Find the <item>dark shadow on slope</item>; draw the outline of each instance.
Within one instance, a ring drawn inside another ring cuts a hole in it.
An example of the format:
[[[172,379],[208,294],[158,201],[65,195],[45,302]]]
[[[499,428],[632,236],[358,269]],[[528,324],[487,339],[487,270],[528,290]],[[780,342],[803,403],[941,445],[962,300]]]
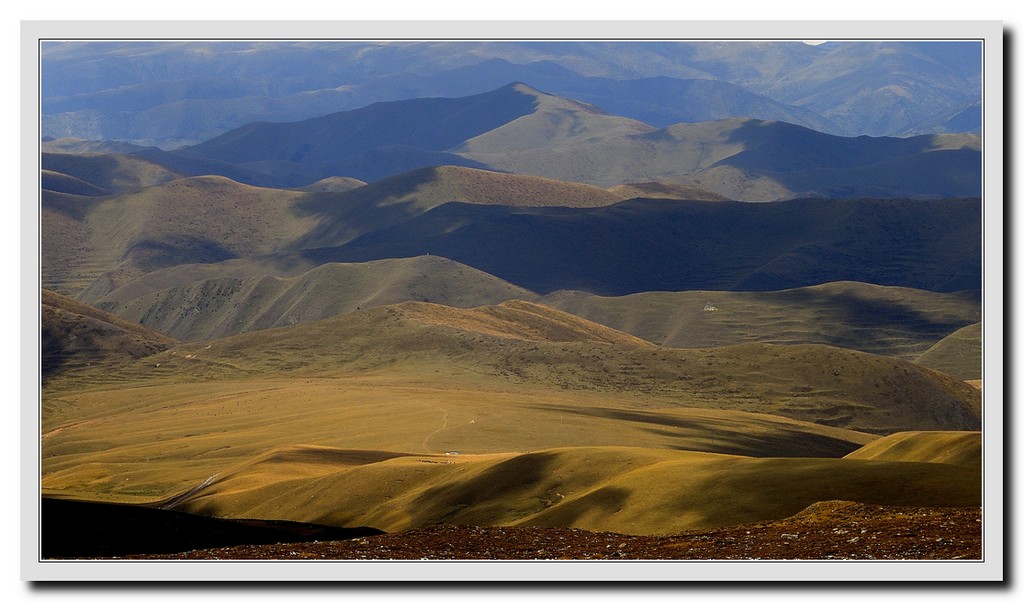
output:
[[[237,255],[216,241],[185,235],[168,235],[162,240],[143,240],[133,244],[125,255],[144,271],[150,271],[175,265],[201,263],[216,263],[237,257]]]
[[[537,406],[541,409],[572,414],[604,418],[611,420],[649,424],[667,427],[663,429],[647,428],[642,430],[661,436],[705,439],[701,445],[680,445],[672,448],[685,451],[711,451],[718,453],[758,457],[811,457],[834,458],[842,457],[862,446],[844,440],[793,429],[787,431],[784,424],[777,421],[761,420],[752,415],[745,417],[743,423],[725,418],[708,417],[696,420],[660,414],[605,408],[580,408],[569,406]],[[757,435],[741,433],[736,430],[740,426],[753,424],[764,427]]]
[[[846,280],[942,291],[980,289],[980,204],[978,200],[917,201],[868,199],[844,201],[810,199],[773,203],[702,202],[635,199],[605,207],[588,209],[508,207],[449,202],[403,222],[364,235],[346,244],[303,251],[304,258],[318,263],[355,261],[439,254],[542,294],[561,289],[575,289],[608,296],[660,290],[774,290]]]
[[[507,508],[501,500],[518,499],[551,474],[551,467],[556,457],[556,453],[542,452],[521,455],[492,466],[475,477],[433,487],[423,492],[409,507],[415,508],[418,515],[432,522],[453,522],[458,523],[469,521],[479,524],[494,524],[527,515],[543,509],[543,503],[538,499],[535,506],[518,510]]]
[[[885,299],[870,298],[851,292],[844,292],[830,296],[831,306],[837,315],[829,334],[830,344],[841,347],[856,348],[862,345],[866,330],[880,334],[891,331],[912,333],[916,337],[937,341],[957,330],[978,321],[973,316],[958,320],[943,320],[932,317],[934,313],[915,309],[912,305],[897,304]],[[777,292],[778,298],[799,306],[809,307],[821,301],[820,292],[800,288]]]
[[[369,528],[340,528],[321,525],[282,521],[220,519],[136,505],[92,502],[42,497],[40,509],[40,550],[43,559],[74,558],[100,558],[122,556],[130,554],[169,553],[205,548],[310,541],[340,540],[382,534],[380,530]]]

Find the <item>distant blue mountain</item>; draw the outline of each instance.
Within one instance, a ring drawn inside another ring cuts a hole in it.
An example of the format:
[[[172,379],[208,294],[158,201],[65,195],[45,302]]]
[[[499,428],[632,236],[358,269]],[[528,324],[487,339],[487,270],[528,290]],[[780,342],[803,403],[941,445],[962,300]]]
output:
[[[660,126],[737,116],[786,121],[823,131],[848,135],[901,135],[942,114],[951,115],[981,98],[981,44],[969,42],[836,42],[815,46],[790,42],[465,42],[440,43],[118,42],[90,43],[45,43],[42,53],[42,133],[58,138],[121,139],[169,148],[190,141],[201,141],[253,121],[294,121],[388,101],[434,96],[459,97],[481,93],[515,81],[601,106],[605,110]],[[952,123],[937,131],[972,131]]]

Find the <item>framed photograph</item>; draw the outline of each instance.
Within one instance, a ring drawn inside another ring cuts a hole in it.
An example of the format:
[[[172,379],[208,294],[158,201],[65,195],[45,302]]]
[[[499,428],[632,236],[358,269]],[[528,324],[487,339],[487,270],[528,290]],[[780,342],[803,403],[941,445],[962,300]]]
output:
[[[34,581],[299,580],[376,581],[1000,581],[1004,578],[1003,387],[1003,31],[999,22],[23,22],[23,124],[23,215],[22,579]]]

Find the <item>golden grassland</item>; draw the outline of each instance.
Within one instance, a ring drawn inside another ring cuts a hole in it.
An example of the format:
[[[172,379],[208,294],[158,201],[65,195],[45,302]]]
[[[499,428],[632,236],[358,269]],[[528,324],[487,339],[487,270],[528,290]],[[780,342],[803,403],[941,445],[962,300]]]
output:
[[[946,439],[925,436],[883,449],[876,433],[979,428],[980,394],[975,388],[939,373],[898,360],[822,346],[745,345],[713,350],[671,350],[533,302],[515,301],[489,307],[462,309],[423,303],[402,303],[315,322],[176,347],[136,360],[75,367],[46,380],[42,398],[42,493],[87,499],[140,502],[218,516],[297,520],[395,530],[437,523],[566,526],[641,534],[662,533],[790,516],[816,501],[835,499],[905,505],[979,505],[981,472],[964,452],[953,462],[934,449]]]
[[[979,322],[959,329],[937,342],[915,359],[918,364],[945,372],[966,380],[973,380],[980,379],[982,372],[982,332],[981,323]]]

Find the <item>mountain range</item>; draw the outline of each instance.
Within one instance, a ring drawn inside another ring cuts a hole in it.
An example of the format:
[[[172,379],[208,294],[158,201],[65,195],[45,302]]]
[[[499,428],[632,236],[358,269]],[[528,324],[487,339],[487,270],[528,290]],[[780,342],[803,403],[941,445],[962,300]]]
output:
[[[47,550],[62,556],[222,545],[273,538],[357,537],[443,524],[510,529],[554,527],[653,535],[785,519],[805,510],[853,503],[889,506],[899,533],[915,534],[914,507],[979,507],[983,497],[984,340],[984,198],[980,114],[980,44],[972,42],[503,42],[499,41],[369,42],[45,42],[42,47],[40,189],[40,476]],[[73,526],[87,516],[160,540],[103,535],[103,525]],[[830,525],[838,551],[856,547],[859,536]]]
[[[600,106],[607,110],[662,127],[683,121],[703,121],[734,117],[782,120],[841,135],[901,135],[966,109],[980,99],[981,44],[969,42],[830,42],[815,46],[794,42],[512,42],[487,41],[433,44],[425,42],[193,42],[160,45],[114,42],[99,44],[45,43],[42,49],[43,133],[57,138],[122,139],[169,147],[210,138],[253,121],[293,121],[381,102],[428,96],[456,97],[482,93],[513,80]],[[979,114],[950,131],[980,131]]]
[[[290,123],[253,123],[194,146],[183,147],[169,153],[155,149],[135,153],[168,168],[192,175],[215,173],[255,185],[300,187],[330,176],[347,176],[370,182],[416,168],[438,165],[459,165],[586,183],[603,187],[649,181],[688,183],[737,200],[773,200],[803,196],[850,197],[862,196],[923,197],[976,196],[980,194],[980,140],[974,135],[925,135],[906,138],[839,137],[798,126],[743,118],[657,128],[643,122],[609,114],[597,107],[551,95],[517,82],[483,94],[460,98],[418,99],[375,104],[363,108]]]

